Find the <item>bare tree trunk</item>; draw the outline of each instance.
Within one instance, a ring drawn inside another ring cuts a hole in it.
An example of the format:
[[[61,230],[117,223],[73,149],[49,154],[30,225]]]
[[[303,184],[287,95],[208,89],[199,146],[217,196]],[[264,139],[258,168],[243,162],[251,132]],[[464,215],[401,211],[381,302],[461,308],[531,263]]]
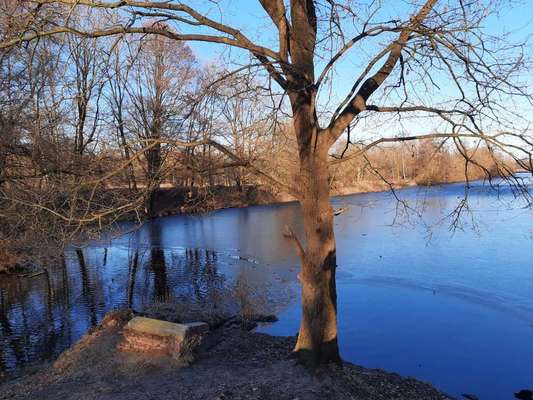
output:
[[[79,156],[83,155],[85,142],[84,139],[84,132],[85,122],[87,114],[87,108],[86,97],[85,99],[86,94],[84,92],[83,94],[79,93],[77,97],[78,120],[76,124],[75,149],[75,154]]]
[[[322,160],[311,159],[302,168],[302,178],[306,179],[304,197],[300,202],[303,214],[306,242],[306,251],[302,261],[301,272],[299,277],[302,284],[302,301],[303,313],[297,342],[295,350],[304,362],[313,365],[320,363],[335,362],[340,361],[337,339],[337,300],[335,283],[336,263],[336,247],[333,226],[333,214],[329,198],[328,175],[326,166]]]
[[[118,128],[120,143],[123,149],[125,159],[129,160],[131,156],[130,152],[130,148],[127,142],[124,129],[124,123],[122,115],[122,107],[120,104],[117,111],[117,116]],[[137,191],[137,186],[133,164],[130,163],[126,169],[126,177],[128,181],[128,187],[130,190]]]
[[[236,168],[235,175],[235,185],[237,188],[239,193],[242,193],[243,191],[243,187],[241,177],[241,173],[240,168]]]
[[[161,144],[157,141],[161,140],[162,118],[164,112],[163,108],[161,90],[160,84],[161,80],[160,76],[162,68],[158,58],[156,58],[156,67],[155,82],[156,92],[152,106],[153,118],[152,124],[150,127],[148,136],[150,140],[154,140],[155,144],[146,151],[147,169],[146,178],[148,191],[147,198],[147,209],[149,217],[156,217],[156,212],[155,205],[156,201],[155,197],[160,187],[162,159],[161,152]],[[153,143],[149,142],[150,146]]]
[[[5,151],[3,148],[2,144],[0,142],[0,187],[2,187],[2,186],[5,181],[5,175],[4,177],[5,172],[6,158]]]
[[[135,286],[135,282],[138,266],[139,253],[136,251],[133,258],[130,268],[128,280],[127,301],[127,307],[132,309],[133,305],[133,299]]]
[[[294,126],[298,141],[300,156],[300,182],[301,193],[300,204],[302,208],[306,243],[305,250],[301,249],[301,271],[299,276],[302,286],[302,318],[297,342],[294,352],[301,361],[308,365],[332,362],[341,363],[337,339],[337,300],[335,280],[336,264],[336,246],[333,225],[333,212],[330,202],[329,173],[327,156],[330,145],[325,135],[319,133],[316,116],[311,95],[308,99],[298,100],[294,103]]]
[[[160,170],[162,161],[161,158],[161,148],[159,143],[152,148],[146,151],[147,167],[146,179],[148,187],[146,206],[147,212],[150,217],[156,216],[155,201],[155,197],[160,186]],[[160,136],[153,135],[151,138],[157,140]]]

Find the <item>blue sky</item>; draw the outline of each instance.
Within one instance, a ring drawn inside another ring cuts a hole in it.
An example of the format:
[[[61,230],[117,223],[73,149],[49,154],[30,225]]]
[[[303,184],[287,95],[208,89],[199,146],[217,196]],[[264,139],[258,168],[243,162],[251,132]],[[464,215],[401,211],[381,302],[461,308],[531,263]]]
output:
[[[254,41],[276,49],[276,32],[270,20],[257,0],[221,0],[217,2],[197,0],[191,2],[191,6],[203,11],[208,10],[208,14],[213,19],[238,28]],[[391,36],[369,41],[348,53],[337,65],[330,89],[321,93],[319,100],[323,110],[333,110],[339,102],[347,93],[355,78],[364,68],[372,56],[378,53],[381,48],[390,42]],[[533,0],[476,0],[482,3],[506,4],[497,15],[491,15],[485,22],[484,28],[486,32],[501,37],[508,32],[512,32],[510,39],[519,40],[533,35]],[[378,124],[374,122],[363,124],[362,129],[374,132],[382,130],[397,131],[393,133],[425,133],[431,131],[448,129],[439,121],[423,119],[399,121],[395,120],[387,121],[382,118]],[[230,49],[224,46],[197,42],[190,44],[201,63],[225,63],[229,59],[244,63],[247,56],[245,51]],[[377,21],[395,18],[405,19],[417,8],[410,5],[414,1],[402,0],[381,0],[382,10],[376,16]],[[421,101],[438,101],[439,97],[446,98],[449,92],[455,90],[450,83],[450,78],[445,76],[433,76],[439,84],[439,89],[434,92],[420,93]],[[529,117],[532,106],[521,101],[509,104]],[[397,105],[394,98],[385,99],[389,104],[380,103],[380,97],[370,102],[382,105]],[[441,0],[440,5],[457,4],[456,0]],[[531,86],[532,76],[530,72],[522,78]],[[354,33],[356,29],[348,27],[347,32],[348,37]],[[317,76],[323,67],[317,62]],[[422,0],[413,0],[418,4]],[[362,4],[370,1],[363,0]]]
[[[262,40],[266,37],[272,38],[273,27],[267,15],[262,8],[258,0],[220,0],[218,7],[210,5],[206,7],[206,1],[193,1],[191,5],[202,10],[208,9],[210,14],[214,19],[239,28],[250,37]],[[490,18],[486,26],[489,33],[496,34],[512,31],[517,31],[516,37],[520,37],[533,34],[533,0],[503,0],[506,5],[498,15]],[[196,42],[191,45],[195,50],[199,58],[204,61],[212,60],[214,55],[221,51],[223,46]],[[391,15],[404,16],[414,9],[406,5],[403,0],[389,1],[392,10]]]

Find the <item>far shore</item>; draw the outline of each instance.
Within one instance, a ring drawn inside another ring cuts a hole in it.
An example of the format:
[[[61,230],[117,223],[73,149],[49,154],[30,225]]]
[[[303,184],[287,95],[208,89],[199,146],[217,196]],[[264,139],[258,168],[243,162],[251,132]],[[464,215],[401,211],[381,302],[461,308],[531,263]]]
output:
[[[203,190],[198,188],[192,189],[184,187],[161,186],[156,195],[157,201],[156,216],[164,216],[186,214],[200,214],[204,212],[234,208],[244,208],[250,206],[280,204],[297,202],[297,198],[285,192],[274,193],[261,187],[253,186],[243,186],[240,191],[237,187],[219,186]],[[412,180],[404,180],[387,183],[383,181],[361,181],[358,185],[331,189],[331,197],[346,196],[358,194],[387,192],[392,189],[397,190],[414,187],[426,187],[467,182],[463,179],[432,183],[426,182],[422,184]],[[483,178],[470,180],[470,182],[478,181]]]
[[[266,188],[250,185],[239,188],[232,186],[217,186],[210,188],[202,188],[176,187],[164,183],[155,193],[155,216],[158,217],[187,214],[198,215],[208,212],[225,209],[238,208],[245,208],[250,206],[284,204],[298,201],[295,197],[285,192],[274,193]],[[427,187],[467,182],[463,180],[455,180],[440,182],[430,182],[418,183],[414,180],[402,180],[387,183],[382,181],[362,181],[354,186],[331,189],[331,197],[346,196],[358,194],[387,192],[391,190],[397,190],[414,187]],[[21,277],[31,277],[44,273],[41,269],[35,270],[31,262],[18,262],[25,257],[12,257],[0,257],[0,275],[17,275]],[[125,221],[133,219],[133,215],[125,214],[120,220]],[[106,190],[128,190],[125,188],[118,188],[114,187]],[[470,182],[482,180],[479,178],[470,180]],[[335,211],[341,213],[343,209]]]

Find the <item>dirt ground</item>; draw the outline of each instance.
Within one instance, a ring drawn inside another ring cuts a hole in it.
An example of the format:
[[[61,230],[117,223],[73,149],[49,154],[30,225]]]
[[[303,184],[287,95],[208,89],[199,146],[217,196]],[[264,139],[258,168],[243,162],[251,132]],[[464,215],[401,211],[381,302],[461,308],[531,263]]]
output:
[[[380,370],[370,370],[347,363],[342,368],[338,366],[328,366],[310,371],[288,357],[295,338],[275,337],[242,329],[242,324],[229,321],[212,330],[204,339],[194,362],[187,366],[169,357],[117,351],[117,345],[122,339],[121,330],[131,314],[123,312],[105,318],[101,325],[83,338],[73,347],[61,355],[54,364],[40,370],[6,382],[0,385],[0,399],[97,399],[108,400],[143,399],[163,399],[264,400],[307,400],[330,399],[371,400],[452,399],[424,383]]]

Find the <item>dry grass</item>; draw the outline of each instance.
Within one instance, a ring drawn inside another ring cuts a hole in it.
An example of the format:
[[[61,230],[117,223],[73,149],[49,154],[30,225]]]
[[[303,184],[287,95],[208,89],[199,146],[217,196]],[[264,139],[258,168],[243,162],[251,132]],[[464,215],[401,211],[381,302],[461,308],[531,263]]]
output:
[[[228,314],[221,310],[215,309],[211,307],[202,307],[196,304],[187,303],[167,302],[155,302],[144,309],[141,315],[151,318],[163,320],[176,323],[203,322],[207,323],[212,330],[220,326],[231,317]]]
[[[260,288],[252,284],[245,274],[241,274],[232,285],[220,291],[217,295],[217,301],[209,305],[200,305],[182,300],[178,301],[155,302],[145,308],[141,314],[147,317],[164,320],[175,323],[202,322],[206,322],[212,330],[217,328],[232,318],[236,316],[244,320],[254,320],[259,316],[263,316],[269,314],[272,310],[268,303],[266,294],[264,288]]]
[[[228,294],[236,305],[239,316],[244,319],[253,320],[258,315],[269,314],[269,308],[266,294],[267,290],[252,283],[245,273],[240,273],[233,285],[229,290]]]

